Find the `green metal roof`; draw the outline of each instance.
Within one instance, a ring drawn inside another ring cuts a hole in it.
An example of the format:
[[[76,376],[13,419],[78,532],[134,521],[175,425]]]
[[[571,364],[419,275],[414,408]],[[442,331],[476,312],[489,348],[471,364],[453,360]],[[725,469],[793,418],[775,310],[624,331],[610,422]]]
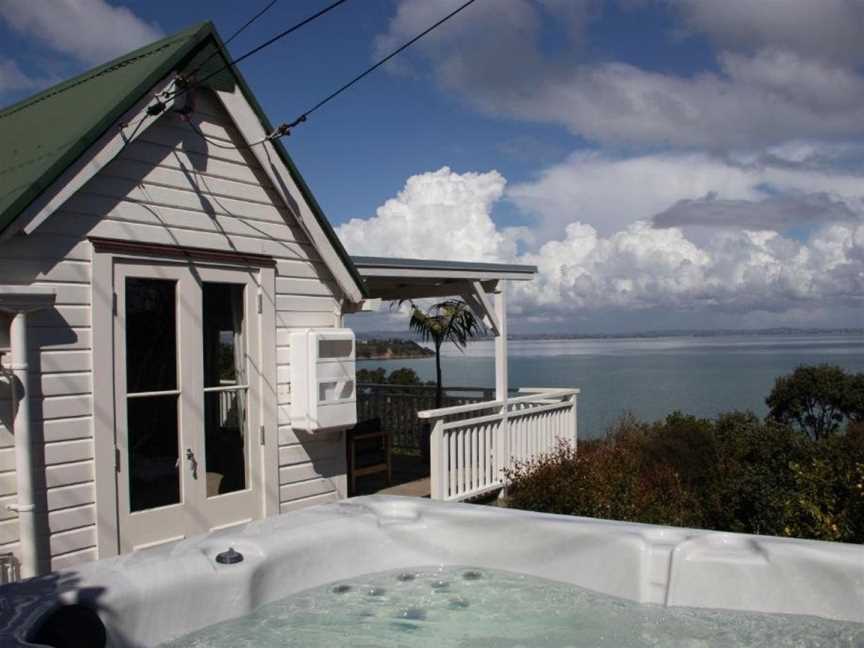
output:
[[[205,63],[198,72],[199,79],[206,77],[231,60],[212,23],[208,21],[194,26],[122,56],[0,111],[0,234],[47,188],[125,113],[144,97],[160,81],[173,72],[193,70]],[[281,142],[276,140],[273,144],[331,243],[360,290],[364,293],[364,283],[320,207]],[[257,114],[266,132],[274,129],[237,68],[227,68],[225,72],[208,79],[207,86],[223,88],[238,85]]]
[[[132,52],[0,111],[0,203],[0,232],[9,226],[17,216],[125,112],[159,81],[164,78],[210,29],[210,24],[203,24],[189,29]]]

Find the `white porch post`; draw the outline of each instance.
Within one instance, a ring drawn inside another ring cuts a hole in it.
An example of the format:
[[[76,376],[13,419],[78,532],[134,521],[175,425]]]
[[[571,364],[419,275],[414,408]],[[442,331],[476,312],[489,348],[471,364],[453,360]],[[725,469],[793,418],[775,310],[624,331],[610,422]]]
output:
[[[496,400],[506,400],[508,395],[507,319],[506,310],[505,283],[500,281],[495,299],[495,314],[498,321],[499,331],[495,339]]]
[[[503,476],[502,471],[510,465],[510,435],[507,415],[508,409],[508,364],[506,299],[504,282],[499,282],[495,296],[495,312],[498,328],[495,345],[496,400],[503,402],[501,409],[502,419],[498,431],[498,441],[496,445],[496,462],[499,475]]]

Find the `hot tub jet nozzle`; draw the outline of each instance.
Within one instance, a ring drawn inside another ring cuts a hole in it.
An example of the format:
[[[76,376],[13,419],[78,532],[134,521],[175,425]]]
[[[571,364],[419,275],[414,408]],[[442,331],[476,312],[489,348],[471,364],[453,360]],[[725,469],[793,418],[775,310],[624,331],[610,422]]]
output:
[[[229,549],[216,555],[215,561],[220,564],[234,564],[244,561],[244,556],[240,552],[236,551],[233,547],[229,547]]]

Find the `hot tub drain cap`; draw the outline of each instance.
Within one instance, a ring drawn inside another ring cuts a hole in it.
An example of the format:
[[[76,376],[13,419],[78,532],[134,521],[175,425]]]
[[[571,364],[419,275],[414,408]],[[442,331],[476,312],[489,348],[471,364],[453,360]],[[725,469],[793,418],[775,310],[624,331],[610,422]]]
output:
[[[232,547],[227,550],[218,554],[215,559],[217,563],[224,564],[235,564],[243,561],[244,559],[243,555]]]

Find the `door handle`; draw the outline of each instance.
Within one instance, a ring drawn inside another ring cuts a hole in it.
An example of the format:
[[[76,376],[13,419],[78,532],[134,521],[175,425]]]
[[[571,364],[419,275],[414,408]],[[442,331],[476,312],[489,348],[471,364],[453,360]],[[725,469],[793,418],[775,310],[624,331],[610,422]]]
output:
[[[187,448],[185,453],[186,458],[189,462],[192,473],[193,479],[197,479],[197,470],[198,464],[194,454],[191,448]]]

